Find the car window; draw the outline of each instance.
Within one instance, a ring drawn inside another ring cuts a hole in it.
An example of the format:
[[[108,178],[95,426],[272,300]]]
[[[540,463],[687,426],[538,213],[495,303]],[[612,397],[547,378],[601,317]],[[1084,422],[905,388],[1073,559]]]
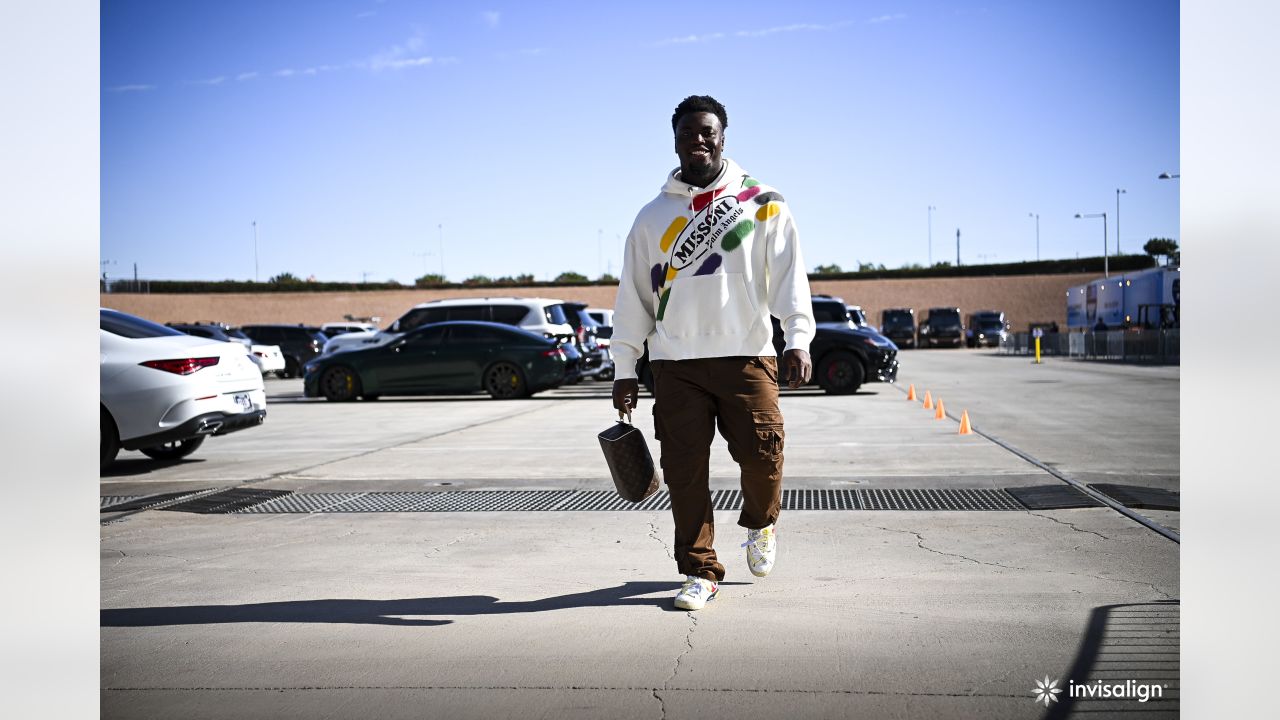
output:
[[[404,333],[426,324],[445,321],[445,308],[432,307],[434,308],[416,308],[409,311],[393,325],[394,331]]]
[[[280,339],[279,333],[273,328],[259,327],[250,326],[241,329],[253,340],[263,344],[278,344]]]
[[[227,331],[227,335],[230,337],[245,340],[251,340],[244,332],[238,329],[237,329]]]
[[[484,321],[489,319],[488,314],[489,307],[486,305],[466,305],[452,307],[448,309],[448,320]]]
[[[493,321],[510,325],[518,325],[522,323],[528,313],[528,308],[517,305],[496,305],[492,307],[492,317]]]
[[[555,324],[568,324],[569,320],[566,317],[562,304],[552,304],[544,307],[544,313],[548,323]]]
[[[429,327],[409,334],[406,338],[406,342],[416,347],[436,345],[440,344],[444,335],[445,328],[437,327]]]
[[[812,303],[815,321],[821,323],[842,323],[847,322],[848,318],[847,311],[844,306],[839,303],[818,301]]]
[[[134,339],[184,335],[184,333],[169,327],[140,318],[116,311],[100,310],[100,329],[122,337]]]
[[[497,344],[503,339],[495,329],[472,326],[450,326],[446,344],[453,345],[478,345]]]
[[[198,327],[187,327],[184,331],[188,334],[208,338],[214,338],[215,334],[209,329]]]

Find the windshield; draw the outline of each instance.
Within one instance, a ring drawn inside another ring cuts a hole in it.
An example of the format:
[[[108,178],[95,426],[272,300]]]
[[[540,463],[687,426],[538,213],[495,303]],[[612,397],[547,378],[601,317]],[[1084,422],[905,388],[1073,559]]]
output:
[[[563,306],[560,304],[549,305],[544,308],[545,316],[548,322],[552,324],[568,324],[568,320],[566,317]]]
[[[913,324],[913,314],[902,311],[890,311],[885,313],[883,320],[883,324],[885,328],[892,328],[899,327],[910,328]]]
[[[113,310],[101,309],[100,314],[100,329],[122,337],[135,339],[171,336],[182,336],[186,333],[150,321]]]
[[[818,323],[847,323],[849,319],[845,306],[839,303],[818,301],[812,303],[815,321]]]

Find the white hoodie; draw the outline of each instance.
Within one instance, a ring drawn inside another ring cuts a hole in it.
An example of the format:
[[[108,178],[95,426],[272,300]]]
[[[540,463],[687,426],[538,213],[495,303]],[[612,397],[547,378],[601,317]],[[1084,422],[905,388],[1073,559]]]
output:
[[[628,236],[616,303],[611,344],[617,379],[636,378],[635,366],[647,339],[651,361],[736,356],[775,356],[770,315],[780,318],[786,349],[808,350],[815,326],[807,277],[798,244],[798,233],[790,210],[780,194],[751,177],[727,157],[720,175],[706,189],[694,187],[678,179],[679,169],[672,171],[658,197],[641,209]]]

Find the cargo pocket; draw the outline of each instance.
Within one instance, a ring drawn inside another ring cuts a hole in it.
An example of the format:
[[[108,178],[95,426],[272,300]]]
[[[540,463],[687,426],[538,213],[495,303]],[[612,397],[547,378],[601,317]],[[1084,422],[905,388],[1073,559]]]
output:
[[[782,414],[777,411],[752,411],[757,456],[763,459],[776,460],[782,458],[785,437]]]
[[[777,359],[773,357],[758,356],[752,358],[752,364],[763,372],[768,379],[775,383],[779,383],[779,367]]]

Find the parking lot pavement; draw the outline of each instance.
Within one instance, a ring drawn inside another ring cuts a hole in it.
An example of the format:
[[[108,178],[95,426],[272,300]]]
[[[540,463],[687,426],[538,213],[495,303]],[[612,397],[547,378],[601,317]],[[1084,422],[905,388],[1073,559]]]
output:
[[[779,565],[767,579],[747,573],[734,512],[717,512],[718,548],[729,572],[718,599],[696,614],[674,611],[669,604],[680,579],[670,558],[671,523],[668,511],[198,513],[157,510],[103,514],[101,585],[101,689],[103,718],[587,717],[1056,717],[1033,699],[1034,683],[1047,675],[1062,687],[1102,679],[1168,685],[1161,701],[1064,699],[1094,716],[1141,710],[1146,717],[1177,717],[1178,545],[1108,508],[1030,511],[788,510],[779,522]],[[493,489],[608,489],[593,434],[610,421],[605,386],[586,383],[523,401],[444,399],[338,404],[295,400],[293,383],[272,381],[269,423],[259,430],[210,440],[190,463],[136,465],[103,480],[103,496],[244,485],[305,493]],[[787,486],[881,488],[1007,487],[1055,482],[1051,477],[980,436],[958,436],[952,420],[933,420],[891,386],[873,385],[853,398],[784,393],[788,429]],[[735,485],[723,446],[713,453],[717,487]],[[960,352],[919,364],[983,362],[988,359]],[[1104,378],[1092,393],[1111,393]]]

